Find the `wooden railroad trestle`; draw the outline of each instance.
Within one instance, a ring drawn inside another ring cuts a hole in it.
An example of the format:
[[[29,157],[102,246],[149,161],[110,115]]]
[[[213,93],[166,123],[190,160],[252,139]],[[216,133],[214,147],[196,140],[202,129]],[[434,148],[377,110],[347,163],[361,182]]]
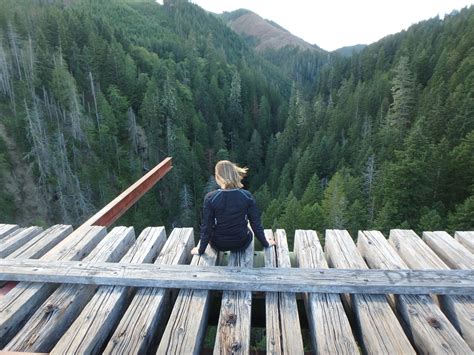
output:
[[[59,225],[43,230],[37,227],[21,228],[15,225],[0,225],[0,281],[19,281],[0,290],[0,353],[25,352],[64,354],[132,354],[136,353],[179,354],[196,354],[201,353],[211,306],[211,290],[223,290],[213,350],[214,354],[246,354],[250,353],[253,291],[265,294],[266,352],[270,354],[301,354],[306,351],[321,354],[400,354],[433,353],[472,354],[474,349],[474,232],[456,232],[454,238],[445,232],[425,232],[421,238],[410,230],[391,230],[388,241],[379,231],[360,231],[356,244],[346,230],[326,230],[324,252],[316,231],[297,230],[294,237],[295,268],[291,264],[285,230],[265,230],[266,235],[275,237],[278,246],[264,251],[264,267],[254,267],[254,243],[244,252],[230,254],[227,260],[208,246],[205,255],[190,257],[190,251],[195,244],[193,228],[175,228],[167,239],[164,227],[148,227],[136,238],[132,227],[115,227],[108,234],[106,229],[172,168],[171,158],[167,158],[73,232],[72,226]],[[311,341],[304,341],[301,316],[307,318]],[[306,315],[298,312],[297,301],[302,295]]]
[[[322,353],[436,353],[442,350],[455,354],[471,353],[474,346],[474,303],[472,297],[474,255],[464,246],[466,237],[474,239],[474,232],[463,233],[464,239],[454,238],[444,232],[424,233],[422,239],[410,230],[392,230],[388,240],[378,231],[360,232],[356,244],[345,230],[326,230],[324,252],[315,231],[297,230],[293,239],[297,267],[291,267],[285,230],[265,231],[266,235],[274,235],[278,245],[265,251],[265,267],[253,267],[254,244],[242,253],[230,253],[227,266],[219,266],[221,256],[209,247],[204,255],[190,258],[190,251],[194,244],[194,233],[192,228],[175,228],[167,239],[164,227],[147,228],[135,239],[133,228],[116,227],[107,234],[104,227],[88,226],[80,235],[67,226],[55,226],[16,243],[13,250],[11,241],[23,231],[15,226],[0,225],[0,246],[0,253],[6,245],[9,250],[0,262],[0,279],[21,281],[0,300],[0,347],[3,351],[37,352],[61,354],[84,353],[142,353],[151,351],[160,354],[201,353],[206,332],[212,289],[223,290],[214,348],[214,353],[248,354],[250,350],[252,291],[264,291],[266,295],[266,343],[268,353],[298,354],[307,351]],[[302,341],[301,316],[307,317],[311,341]],[[303,294],[306,316],[298,312],[296,294]],[[182,289],[173,298],[174,288]]]

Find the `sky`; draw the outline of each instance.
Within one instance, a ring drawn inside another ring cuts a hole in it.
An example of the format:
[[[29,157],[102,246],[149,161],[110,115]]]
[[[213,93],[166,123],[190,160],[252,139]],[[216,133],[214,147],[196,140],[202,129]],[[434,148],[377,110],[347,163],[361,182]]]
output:
[[[267,19],[274,21],[295,35],[310,43],[330,51],[345,46],[360,44],[370,44],[390,34],[397,33],[415,23],[440,15],[442,19],[446,13],[474,4],[474,0],[347,0],[208,0],[190,0],[210,12],[221,13],[225,11],[231,11],[241,8],[248,9]]]

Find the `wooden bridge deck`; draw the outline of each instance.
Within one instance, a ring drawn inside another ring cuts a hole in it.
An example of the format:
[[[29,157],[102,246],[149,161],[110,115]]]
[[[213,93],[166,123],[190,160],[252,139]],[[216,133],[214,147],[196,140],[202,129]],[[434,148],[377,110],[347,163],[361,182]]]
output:
[[[265,327],[266,352],[270,354],[320,353],[325,354],[400,354],[433,353],[472,354],[474,349],[474,296],[445,293],[441,295],[415,294],[390,295],[361,293],[359,288],[349,294],[329,293],[303,293],[279,287],[277,292],[252,292],[260,289],[271,290],[272,284],[259,285],[251,271],[258,267],[268,275],[280,271],[282,276],[296,270],[304,277],[313,272],[324,276],[324,270],[344,269],[362,272],[381,269],[400,273],[404,270],[438,270],[441,276],[445,270],[459,269],[459,273],[473,270],[474,262],[474,232],[456,232],[454,237],[444,232],[424,232],[421,237],[409,230],[392,230],[388,239],[378,231],[360,231],[355,243],[346,230],[326,230],[324,250],[315,231],[297,230],[294,237],[294,251],[289,252],[285,230],[266,230],[265,234],[275,236],[278,246],[256,254],[253,243],[245,251],[224,256],[208,247],[205,255],[190,257],[190,251],[195,242],[192,228],[176,228],[167,236],[163,227],[147,228],[136,238],[133,228],[115,227],[108,234],[105,227],[89,226],[73,233],[70,226],[58,225],[45,230],[35,227],[23,228],[13,225],[0,225],[0,285],[4,285],[9,265],[31,264],[31,258],[40,266],[25,279],[34,281],[45,264],[83,267],[88,264],[88,273],[77,276],[72,268],[56,272],[67,282],[61,284],[22,281],[15,285],[10,282],[0,292],[0,353],[17,352],[65,354],[122,354],[145,353],[170,354],[210,353],[219,354],[246,354],[257,351],[252,346],[252,332],[258,327]],[[191,288],[177,290],[166,284],[162,287],[132,287],[112,281],[126,274],[124,264],[138,267],[150,265],[140,270],[183,270],[179,265],[190,264],[188,278],[211,279],[207,271],[220,269],[234,272],[236,281],[243,277],[256,282],[247,288],[232,289],[232,279],[222,292],[211,291],[219,288],[217,280],[210,288],[199,289],[195,282]],[[121,264],[124,269],[112,270],[109,285],[95,281],[105,279],[99,267],[104,262]],[[262,265],[256,265],[256,255],[265,257]],[[264,315],[260,321],[253,316],[258,313]],[[208,331],[211,326],[215,331],[215,337]],[[302,284],[302,289],[314,289]],[[232,268],[219,268],[224,264]]]

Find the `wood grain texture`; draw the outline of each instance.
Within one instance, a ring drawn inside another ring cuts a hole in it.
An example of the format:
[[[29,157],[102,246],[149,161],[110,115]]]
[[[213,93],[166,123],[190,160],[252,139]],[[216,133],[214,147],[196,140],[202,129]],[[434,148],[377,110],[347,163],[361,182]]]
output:
[[[408,266],[413,269],[424,270],[424,269],[443,270],[448,270],[449,268],[417,234],[411,230],[400,230],[396,229],[390,231],[389,241],[394,247],[397,252]],[[451,322],[461,334],[472,350],[474,350],[474,300],[472,296],[439,296],[438,299],[442,310]]]
[[[339,294],[305,293],[304,300],[308,318],[313,346],[317,354],[357,354],[359,351],[341,300]],[[311,230],[295,230],[295,236],[294,249],[296,256],[297,265],[301,268],[329,268],[326,260],[316,232]]]
[[[389,242],[394,248],[406,264],[412,269],[421,270],[428,269],[449,270],[449,268],[436,254],[432,249],[428,247],[418,235],[412,230],[391,229],[389,237]]]
[[[0,224],[0,239],[1,239],[8,235],[19,228],[19,226],[18,225],[8,224]]]
[[[56,225],[49,228],[28,241],[28,242],[21,247],[17,249],[6,258],[23,258],[36,259],[41,257],[47,253],[52,248],[66,238],[72,231],[72,226],[68,225]]]
[[[286,353],[295,354],[304,352],[301,329],[296,301],[295,293],[283,292],[268,292],[266,295],[266,317],[267,353],[276,354]],[[285,230],[278,229],[272,236],[272,231],[265,231],[268,238],[274,238],[277,244],[275,247],[265,248],[265,263],[266,267],[287,269],[291,267]]]
[[[280,354],[282,350],[282,342],[279,307],[279,296],[278,292],[266,292],[265,295],[266,319],[266,348],[267,354]],[[276,247],[264,248],[265,258],[265,267],[273,268],[277,266],[276,251]],[[274,239],[273,231],[268,229],[263,231],[267,239]]]
[[[222,299],[215,344],[214,349],[214,354],[249,354],[250,346],[251,320],[252,291],[224,291],[222,295]],[[238,252],[231,252],[229,258],[228,265],[234,267],[249,268],[253,268],[254,240],[244,251]]]
[[[16,333],[23,325],[25,321],[32,313],[53,291],[57,285],[40,283],[21,282],[6,295],[0,299],[0,348],[2,348]],[[102,227],[89,227],[84,229],[84,234],[71,234],[42,257],[39,259],[44,261],[59,260],[81,260],[93,249],[106,234],[106,229]]]
[[[433,301],[429,295],[399,295],[395,297],[395,306],[403,318],[418,352],[424,354],[433,354],[442,351],[454,354],[463,354],[471,352],[469,347],[456,330],[447,318]],[[393,248],[381,233],[377,231],[359,231],[357,246],[361,254],[371,268],[396,269],[408,269],[408,265],[404,262]]]
[[[423,232],[423,240],[451,269],[474,269],[474,255],[465,247],[446,232],[440,231],[434,232]]]
[[[23,229],[17,233],[15,232],[11,233],[0,240],[0,258],[4,258],[13,253],[17,249],[24,245],[33,238],[41,233],[44,230],[40,227],[29,227]]]
[[[350,296],[351,308],[354,313],[360,332],[362,342],[366,352],[373,354],[415,354],[415,351],[411,345],[389,304],[386,297],[382,295],[364,295],[356,294]],[[326,230],[325,249],[328,260],[330,266],[338,268],[348,268],[367,269],[367,265],[359,253],[352,239],[347,231],[341,230]]]
[[[203,339],[206,330],[209,304],[210,299],[209,290],[201,290],[181,289],[175,303],[157,351],[157,354],[199,354]],[[200,266],[211,266],[216,264],[218,257],[218,253],[209,245],[203,255],[196,255],[192,257],[191,265]]]
[[[474,231],[459,231],[455,232],[455,239],[461,243],[463,245],[472,253],[474,253]]]
[[[91,298],[98,286],[93,285],[79,285],[62,284],[29,319],[25,325],[7,345],[5,350],[16,351],[49,352]],[[133,243],[135,238],[133,228],[119,227],[115,227],[85,259],[85,261],[94,262],[102,261],[107,262],[113,262],[119,260],[127,251]]]
[[[142,354],[150,351],[150,347],[154,340],[159,340],[159,333],[157,333],[157,329],[169,304],[169,290],[165,289],[151,288],[140,288],[137,291],[105,349],[104,354]],[[194,244],[194,236],[192,228],[175,228],[172,232],[165,245],[154,264],[180,264],[185,263]]]
[[[67,225],[56,225],[49,228],[45,231],[39,234],[32,238],[25,244],[18,248],[7,256],[6,258],[23,258],[36,259],[44,255],[48,251],[62,240],[69,234],[72,232],[72,227]],[[0,281],[0,288],[4,285],[5,281]],[[16,229],[14,233],[15,233],[21,229]]]
[[[24,259],[0,260],[0,280],[99,285],[108,285],[142,287],[183,288],[211,290],[223,290],[281,292],[351,293],[372,294],[422,294],[433,293],[447,295],[469,295],[474,293],[474,270],[386,270],[364,269],[331,269],[262,268],[244,269],[233,267],[218,267],[191,265],[161,265],[75,261],[48,261]]]
[[[114,286],[102,286],[97,291],[78,317],[68,329],[51,351],[51,354],[94,354],[99,352],[110,333],[117,323],[130,293],[130,289],[126,287]],[[155,258],[165,243],[166,239],[165,229],[161,227],[152,228],[148,227],[142,232],[132,247],[121,260],[122,262],[133,263],[151,263]]]

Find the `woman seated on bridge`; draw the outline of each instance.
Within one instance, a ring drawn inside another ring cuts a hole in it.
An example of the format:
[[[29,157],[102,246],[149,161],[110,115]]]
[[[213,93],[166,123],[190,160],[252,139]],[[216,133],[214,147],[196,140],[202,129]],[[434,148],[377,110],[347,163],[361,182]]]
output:
[[[273,239],[266,239],[260,219],[260,212],[256,206],[256,202],[253,196],[249,191],[242,189],[243,185],[241,181],[247,172],[247,168],[241,168],[229,161],[224,160],[218,162],[215,167],[215,177],[216,181],[221,188],[207,194],[204,199],[203,211],[199,246],[192,249],[191,254],[196,255],[203,255],[209,243],[215,249],[221,251],[241,251],[246,249],[251,243],[253,236],[252,232],[248,227],[248,221],[252,229],[258,239],[264,247],[269,247],[276,244]]]

